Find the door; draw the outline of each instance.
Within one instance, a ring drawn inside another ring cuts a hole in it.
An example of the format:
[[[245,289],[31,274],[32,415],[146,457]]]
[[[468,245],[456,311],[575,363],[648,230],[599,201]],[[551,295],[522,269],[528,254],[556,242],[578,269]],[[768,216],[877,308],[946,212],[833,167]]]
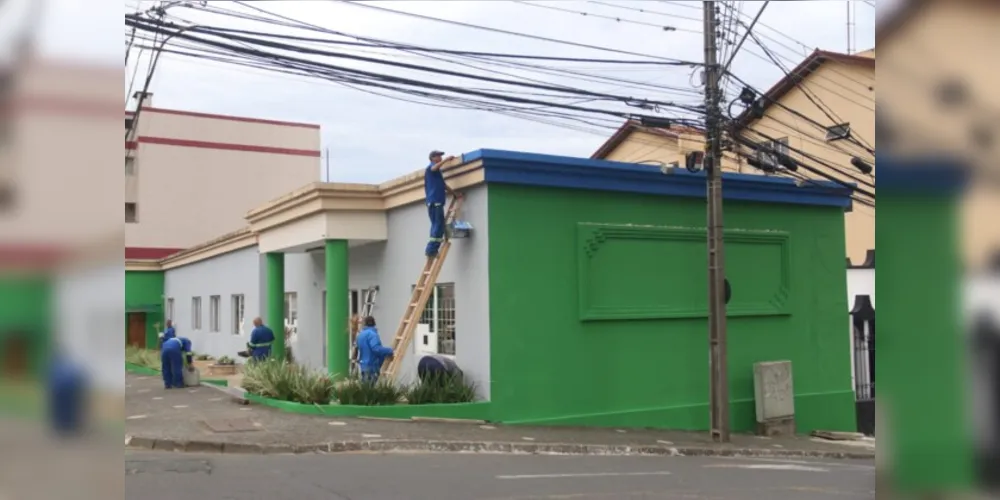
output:
[[[127,325],[127,345],[142,348],[146,348],[146,313],[127,313],[128,318]]]
[[[17,334],[9,335],[2,343],[0,350],[2,354],[2,359],[0,359],[0,374],[7,380],[15,380],[23,378],[28,373],[29,353],[28,344],[23,334]]]

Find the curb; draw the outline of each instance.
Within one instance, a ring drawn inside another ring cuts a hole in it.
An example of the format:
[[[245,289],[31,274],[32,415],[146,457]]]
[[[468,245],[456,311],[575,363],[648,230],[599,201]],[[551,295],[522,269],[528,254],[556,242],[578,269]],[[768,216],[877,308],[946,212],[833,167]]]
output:
[[[269,455],[278,454],[373,452],[417,452],[546,455],[599,456],[671,456],[767,458],[812,458],[846,460],[873,460],[876,452],[771,449],[759,448],[724,448],[691,446],[683,447],[544,443],[524,443],[406,440],[344,441],[305,445],[227,443],[216,441],[161,439],[138,436],[126,436],[125,447],[138,449],[177,452]]]

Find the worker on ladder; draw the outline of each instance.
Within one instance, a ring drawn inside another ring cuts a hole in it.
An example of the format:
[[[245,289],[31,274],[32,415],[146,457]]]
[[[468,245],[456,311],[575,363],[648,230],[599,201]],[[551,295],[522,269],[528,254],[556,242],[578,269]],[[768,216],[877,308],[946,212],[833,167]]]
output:
[[[456,158],[452,155],[444,159],[444,152],[435,149],[429,155],[430,162],[425,171],[425,194],[431,226],[430,231],[430,238],[425,250],[426,257],[435,258],[445,237],[446,226],[445,205],[447,194],[457,197],[462,196],[449,187],[445,182],[441,169],[445,163]]]

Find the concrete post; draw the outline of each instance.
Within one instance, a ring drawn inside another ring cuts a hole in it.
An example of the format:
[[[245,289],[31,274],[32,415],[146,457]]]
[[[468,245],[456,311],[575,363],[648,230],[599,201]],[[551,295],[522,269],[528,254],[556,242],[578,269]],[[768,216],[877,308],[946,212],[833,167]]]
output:
[[[267,279],[265,324],[272,329],[275,335],[275,340],[272,346],[271,355],[273,359],[285,360],[284,309],[285,284],[284,279],[284,254],[279,252],[266,254],[266,263]]]
[[[349,277],[348,240],[327,240],[325,244],[325,264],[326,306],[327,360],[329,373],[341,378],[349,375],[350,338],[348,329],[349,313]]]

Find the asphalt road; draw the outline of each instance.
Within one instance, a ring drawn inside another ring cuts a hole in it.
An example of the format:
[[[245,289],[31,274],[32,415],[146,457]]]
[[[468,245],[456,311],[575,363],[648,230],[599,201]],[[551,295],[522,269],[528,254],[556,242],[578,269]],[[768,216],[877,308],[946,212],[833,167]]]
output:
[[[874,463],[855,461],[812,461],[679,457],[587,457],[420,454],[388,454],[288,455],[275,456],[197,455],[125,451],[125,500],[174,500],[180,498],[223,500],[630,500],[840,500],[875,499]]]

